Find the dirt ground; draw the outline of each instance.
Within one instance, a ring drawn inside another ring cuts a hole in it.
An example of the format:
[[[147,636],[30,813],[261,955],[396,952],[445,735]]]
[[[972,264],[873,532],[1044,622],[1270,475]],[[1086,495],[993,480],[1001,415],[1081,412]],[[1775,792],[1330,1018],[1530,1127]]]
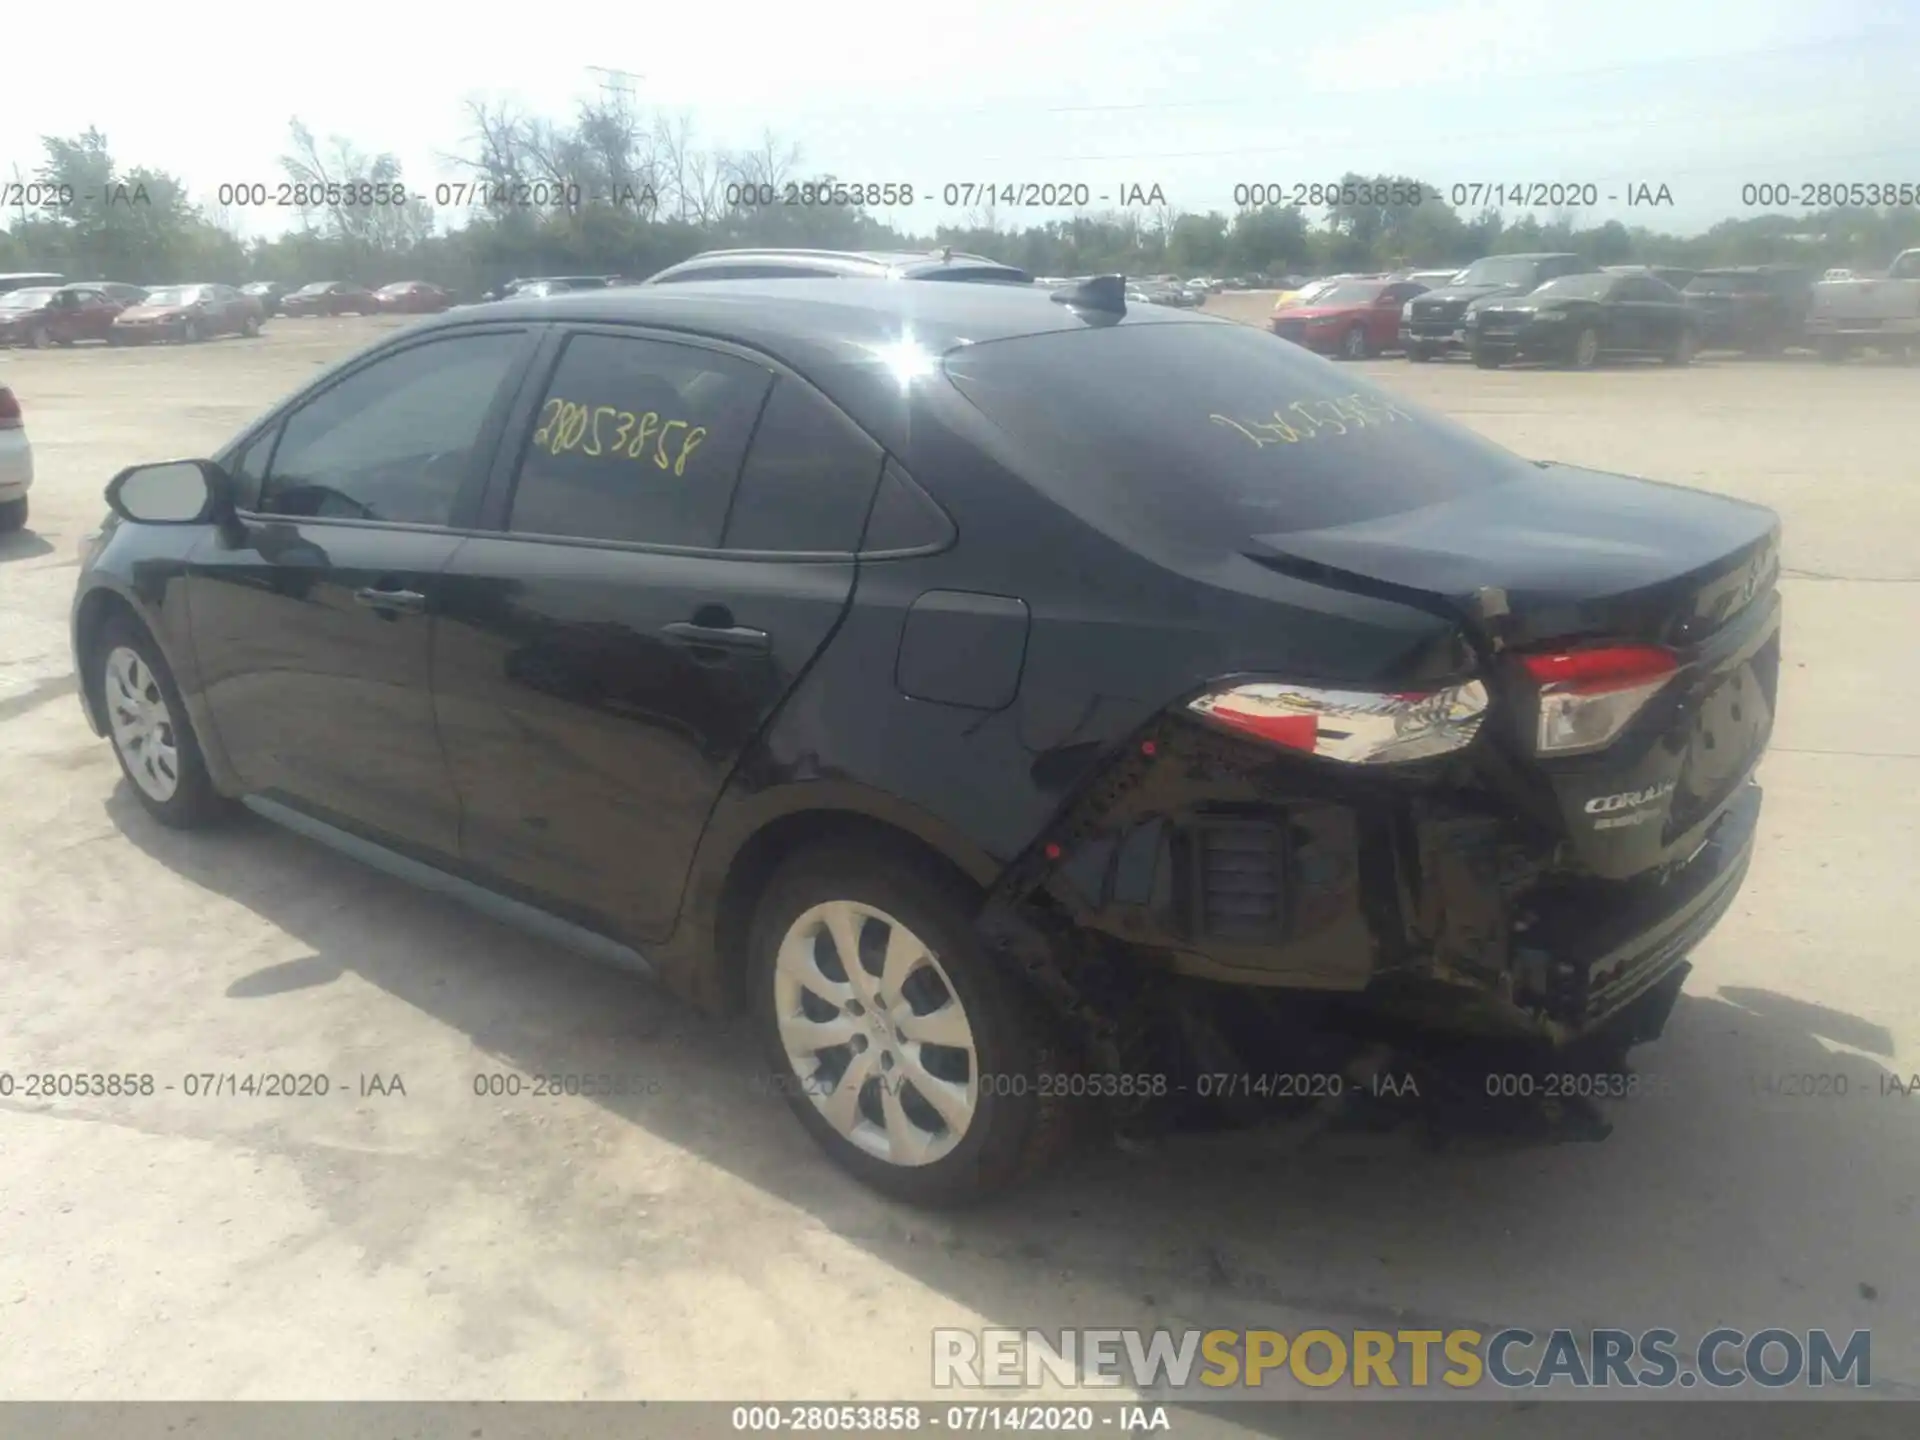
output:
[[[307,1072],[400,1079],[405,1095],[336,1088],[328,1098],[0,1099],[0,1398],[894,1398],[932,1395],[929,1329],[941,1325],[1478,1325],[1873,1329],[1874,1384],[1920,1382],[1920,1099],[1882,1094],[1882,1077],[1920,1072],[1920,892],[1911,875],[1920,844],[1920,558],[1920,368],[1707,358],[1688,371],[1625,365],[1584,373],[1369,361],[1356,369],[1525,453],[1696,485],[1769,503],[1785,515],[1786,666],[1758,859],[1739,902],[1705,944],[1666,1037],[1637,1055],[1663,1092],[1613,1106],[1607,1142],[1490,1156],[1423,1151],[1409,1139],[1306,1147],[1261,1136],[1186,1137],[1144,1155],[1093,1147],[1017,1203],[936,1219],[880,1201],[829,1167],[774,1097],[753,1092],[745,1038],[649,990],[252,820],[214,837],[180,836],[150,824],[79,714],[65,633],[79,539],[101,516],[100,487],[127,462],[209,452],[266,404],[392,322],[278,320],[262,339],[139,351],[93,349],[0,355],[0,374],[20,395],[40,467],[30,532],[0,540],[0,1072]],[[656,1092],[610,1101],[477,1098],[474,1079],[503,1071],[646,1073]],[[1845,1074],[1847,1097],[1769,1094],[1769,1076]],[[1334,1434],[1309,1415],[1286,1433]]]

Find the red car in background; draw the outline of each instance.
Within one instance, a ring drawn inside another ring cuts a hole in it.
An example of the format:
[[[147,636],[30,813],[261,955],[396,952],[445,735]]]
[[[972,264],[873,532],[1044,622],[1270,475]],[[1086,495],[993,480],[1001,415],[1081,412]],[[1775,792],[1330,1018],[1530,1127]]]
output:
[[[1272,333],[1316,351],[1352,360],[1362,359],[1398,347],[1402,307],[1412,298],[1430,288],[1416,281],[1344,280],[1305,303],[1276,313],[1271,323]]]
[[[250,337],[259,335],[264,311],[258,301],[225,284],[202,284],[162,286],[149,291],[142,302],[122,308],[113,320],[108,338],[115,344],[166,341],[192,343],[226,333]]]
[[[375,292],[375,299],[383,313],[432,314],[443,312],[453,304],[453,294],[428,282],[413,281],[390,284]]]
[[[49,344],[70,345],[82,340],[108,341],[115,318],[122,312],[122,304],[97,287],[72,285],[68,286],[23,288],[0,295],[0,344],[43,348]]]
[[[347,314],[368,315],[379,313],[381,307],[377,297],[365,287],[347,282],[313,282],[283,297],[280,304],[281,312],[288,316],[338,316]]]

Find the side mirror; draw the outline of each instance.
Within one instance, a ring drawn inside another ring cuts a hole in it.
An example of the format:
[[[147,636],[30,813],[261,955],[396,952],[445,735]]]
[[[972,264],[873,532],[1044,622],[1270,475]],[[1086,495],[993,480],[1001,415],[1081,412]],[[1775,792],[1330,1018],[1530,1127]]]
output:
[[[140,524],[180,525],[222,522],[233,515],[232,481],[218,464],[208,460],[178,460],[132,466],[117,474],[105,489],[105,500],[113,512],[127,520]]]

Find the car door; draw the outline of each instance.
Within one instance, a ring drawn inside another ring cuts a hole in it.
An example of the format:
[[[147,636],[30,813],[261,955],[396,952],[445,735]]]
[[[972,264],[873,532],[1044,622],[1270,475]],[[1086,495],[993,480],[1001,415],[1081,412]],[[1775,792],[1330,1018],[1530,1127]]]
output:
[[[93,291],[85,294],[80,328],[81,338],[103,341],[109,337],[113,321],[124,306],[106,291]]]
[[[1409,282],[1397,282],[1385,288],[1368,314],[1369,336],[1377,350],[1397,347],[1402,306],[1412,297],[1425,291],[1426,286]]]
[[[324,819],[414,852],[451,858],[457,851],[457,804],[435,729],[429,680],[442,569],[461,541],[456,529],[477,507],[512,392],[537,342],[531,328],[498,326],[445,331],[379,351],[295,402],[249,443],[234,462],[241,512],[236,525],[203,541],[189,561],[189,614],[206,697],[220,743],[248,790],[294,804]]]
[[[839,622],[852,594],[856,541],[884,459],[881,449],[804,381],[744,352],[628,330],[582,327],[554,333],[550,378],[524,396],[482,516],[491,533],[464,541],[445,574],[447,600],[433,662],[436,710],[462,808],[461,855],[469,868],[575,922],[638,943],[670,932],[692,856],[714,802],[743,754]]]
[[[78,338],[82,325],[83,302],[80,292],[63,288],[50,297],[45,313],[45,327],[49,338],[58,343],[71,343]]]

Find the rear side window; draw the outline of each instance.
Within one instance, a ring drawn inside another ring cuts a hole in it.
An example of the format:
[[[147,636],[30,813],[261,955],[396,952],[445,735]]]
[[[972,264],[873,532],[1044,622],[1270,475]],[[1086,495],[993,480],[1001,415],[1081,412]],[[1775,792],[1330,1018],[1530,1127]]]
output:
[[[1151,552],[1165,543],[1209,553],[1240,550],[1248,538],[1366,521],[1460,498],[1527,473],[1528,462],[1450,421],[1250,325],[1199,322],[1134,324],[1035,335],[968,346],[947,356],[946,371],[961,392],[1013,441],[1011,459],[1047,495],[1105,531]]]
[[[747,446],[773,378],[771,371],[733,356],[685,345],[634,337],[582,334],[570,338],[526,440],[512,498],[508,529],[518,533],[704,548],[718,545]]]
[[[768,399],[740,477],[725,534],[725,547],[736,550],[804,552],[851,552],[857,549],[884,459],[882,448],[821,397],[792,378],[780,377]]]

